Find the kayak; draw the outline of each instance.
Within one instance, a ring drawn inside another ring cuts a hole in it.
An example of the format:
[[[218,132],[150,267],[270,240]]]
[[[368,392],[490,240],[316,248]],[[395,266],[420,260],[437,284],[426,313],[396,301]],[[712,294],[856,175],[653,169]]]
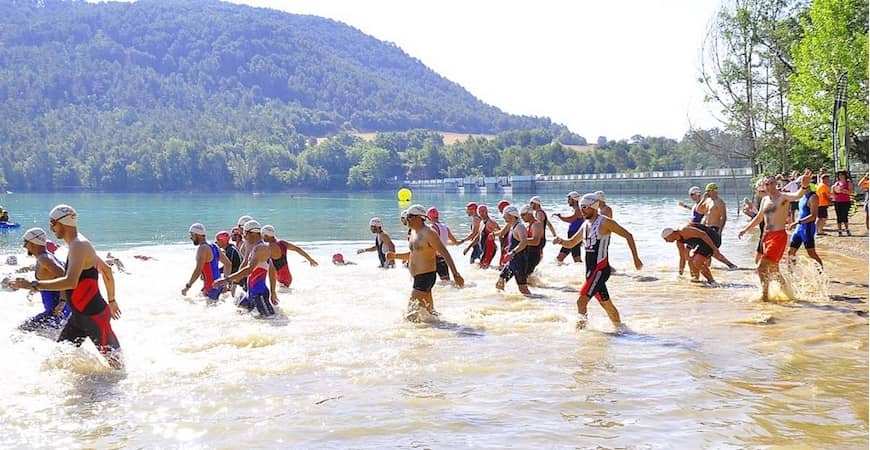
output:
[[[20,224],[12,222],[0,222],[0,229],[9,229],[16,228],[20,227]]]

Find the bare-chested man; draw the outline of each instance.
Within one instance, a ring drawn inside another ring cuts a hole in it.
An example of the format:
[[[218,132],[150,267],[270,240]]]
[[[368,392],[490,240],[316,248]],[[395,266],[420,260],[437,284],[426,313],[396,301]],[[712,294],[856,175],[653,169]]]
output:
[[[121,311],[116,302],[114,280],[111,269],[97,254],[91,242],[77,230],[77,212],[69,205],[56,205],[49,214],[50,229],[59,238],[66,242],[69,250],[64,275],[55,279],[28,281],[22,278],[16,279],[11,286],[17,288],[29,288],[35,290],[55,291],[72,290],[69,294],[71,314],[69,319],[58,338],[58,342],[67,341],[79,346],[89,337],[112,368],[119,369],[123,367],[120,351],[120,344],[111,327],[110,320],[120,318]],[[98,284],[99,273],[103,275],[108,301],[104,300],[100,292]]]
[[[770,279],[776,279],[789,297],[793,297],[779,269],[779,263],[785,251],[788,240],[786,229],[789,213],[789,203],[800,199],[808,191],[812,173],[811,169],[806,169],[799,182],[800,186],[797,192],[791,193],[778,192],[776,185],[776,178],[771,176],[766,177],[764,184],[766,195],[761,202],[758,215],[738,233],[738,239],[742,237],[746,232],[756,226],[764,219],[765,229],[763,237],[763,253],[758,265],[757,270],[762,287],[762,301],[768,301]]]
[[[732,265],[719,251],[708,232],[695,226],[686,226],[682,228],[666,228],[662,230],[662,238],[667,242],[675,242],[679,253],[679,263],[678,267],[679,275],[683,274],[686,262],[688,261],[691,275],[691,280],[695,282],[699,281],[699,275],[703,275],[711,283],[715,282],[709,267],[709,258],[714,256],[724,261],[730,266]],[[690,257],[689,250],[695,249]]]
[[[469,202],[466,206],[466,215],[471,218],[470,231],[465,237],[459,240],[459,244],[461,244],[477,238],[480,231],[481,219],[477,212],[479,206],[474,202]],[[475,246],[471,247],[472,251],[469,262],[473,264],[476,260],[480,258],[482,253],[479,246]]]
[[[597,191],[594,193],[598,199],[598,204],[599,214],[600,214],[612,219],[613,217],[613,211],[611,207],[606,204],[606,196],[604,191]]]
[[[453,276],[456,286],[460,287],[464,286],[464,280],[457,270],[452,258],[436,233],[431,230],[425,223],[426,217],[426,209],[421,205],[416,204],[407,209],[407,221],[412,230],[409,240],[409,252],[401,253],[388,252],[387,259],[399,259],[409,261],[409,267],[410,273],[413,278],[413,286],[409,302],[417,302],[431,314],[435,314],[434,305],[431,290],[437,280],[436,267],[436,253],[443,255]]]
[[[718,195],[718,188],[717,184],[712,182],[707,184],[701,201],[698,207],[698,212],[705,215],[701,223],[715,232],[715,236],[712,236],[717,247],[721,247],[721,237],[727,218],[726,204]]]

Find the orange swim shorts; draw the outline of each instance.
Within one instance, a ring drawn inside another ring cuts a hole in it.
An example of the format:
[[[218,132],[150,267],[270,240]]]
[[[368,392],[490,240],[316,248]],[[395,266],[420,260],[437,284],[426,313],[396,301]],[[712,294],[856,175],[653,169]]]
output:
[[[762,242],[763,246],[763,253],[762,258],[770,261],[774,263],[779,263],[784,253],[787,246],[788,236],[785,230],[778,230],[776,231],[765,231]]]

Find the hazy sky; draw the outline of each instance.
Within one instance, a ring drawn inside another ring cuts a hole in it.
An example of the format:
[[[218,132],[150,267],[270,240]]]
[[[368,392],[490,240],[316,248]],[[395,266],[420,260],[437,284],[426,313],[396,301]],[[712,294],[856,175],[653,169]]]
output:
[[[546,116],[593,141],[601,134],[611,139],[626,138],[636,134],[681,138],[691,123],[707,127],[716,125],[698,80],[700,49],[709,23],[720,4],[720,0],[441,0],[437,1],[383,0],[233,0],[237,2],[295,13],[316,15],[341,21],[381,40],[393,42],[439,74],[459,84],[485,102],[515,114]]]

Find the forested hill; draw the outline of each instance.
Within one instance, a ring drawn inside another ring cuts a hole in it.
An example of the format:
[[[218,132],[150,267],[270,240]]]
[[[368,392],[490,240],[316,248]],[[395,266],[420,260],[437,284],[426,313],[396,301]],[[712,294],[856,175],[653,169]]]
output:
[[[393,44],[382,42],[353,28],[331,20],[207,0],[142,0],[132,3],[91,3],[63,0],[4,0],[0,5],[0,97],[4,116],[32,118],[69,105],[107,110],[128,108],[140,111],[167,109],[198,111],[272,102],[283,114],[290,108],[294,130],[305,135],[322,135],[342,129],[364,131],[402,131],[416,128],[475,133],[485,133],[550,126],[547,119],[512,116],[480,101],[456,83],[443,78]]]

